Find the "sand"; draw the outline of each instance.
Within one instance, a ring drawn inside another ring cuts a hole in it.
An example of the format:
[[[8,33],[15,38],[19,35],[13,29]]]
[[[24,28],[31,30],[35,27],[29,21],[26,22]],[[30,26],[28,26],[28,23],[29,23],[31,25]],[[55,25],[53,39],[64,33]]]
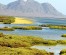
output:
[[[33,24],[33,21],[28,19],[24,18],[15,17],[15,22],[11,24]]]

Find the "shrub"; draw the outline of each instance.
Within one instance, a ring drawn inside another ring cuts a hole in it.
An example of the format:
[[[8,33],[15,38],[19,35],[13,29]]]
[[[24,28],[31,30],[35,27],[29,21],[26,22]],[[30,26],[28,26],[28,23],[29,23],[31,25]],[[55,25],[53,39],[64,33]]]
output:
[[[61,37],[66,37],[66,34],[62,34],[64,35],[61,35]]]
[[[38,26],[27,26],[21,27],[15,26],[12,28],[17,29],[28,30],[42,30],[42,28]]]
[[[0,47],[0,55],[49,55],[49,53],[44,50],[40,50],[31,48],[12,48],[4,47]]]
[[[10,24],[14,22],[15,22],[15,18],[11,16],[0,16],[0,22],[3,22],[5,24]]]
[[[66,55],[66,49],[64,49],[60,51],[60,55]]]
[[[0,33],[0,37],[4,37],[4,34],[2,33]]]
[[[2,28],[0,28],[0,30],[7,31],[14,31],[14,28],[4,27]]]
[[[45,25],[40,25],[38,26],[45,27],[49,27],[51,29],[59,29],[66,30],[66,25],[55,25],[51,24],[47,24]]]
[[[57,42],[60,44],[62,44],[66,45],[66,40],[58,40]]]

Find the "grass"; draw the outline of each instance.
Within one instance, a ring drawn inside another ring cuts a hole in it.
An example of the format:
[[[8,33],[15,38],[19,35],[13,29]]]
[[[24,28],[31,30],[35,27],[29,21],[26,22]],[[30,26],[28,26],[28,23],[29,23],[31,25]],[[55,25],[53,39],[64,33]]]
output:
[[[38,37],[30,36],[26,36],[12,35],[5,35],[2,33],[0,33],[0,54],[2,55],[6,54],[4,55],[16,55],[14,54],[19,55],[52,55],[55,53],[49,53],[44,50],[40,50],[32,48],[29,47],[36,45],[40,45],[53,46],[59,44],[63,44],[61,45],[65,44],[66,46],[66,40],[48,40]],[[66,54],[66,50],[62,50],[60,53],[61,55],[65,55]]]
[[[0,24],[10,24],[14,22],[15,22],[15,17],[11,16],[0,16]]]
[[[0,44],[1,46],[12,47],[16,48],[17,47],[28,47],[36,45],[53,45],[51,46],[56,45],[57,45],[57,42],[54,40],[46,40],[42,38],[38,37],[30,36],[25,36],[13,35],[5,35],[2,33],[0,33],[0,37],[1,35],[0,40]]]
[[[11,24],[33,24],[33,21],[31,20],[27,20],[29,19],[23,18],[15,17],[15,22]]]
[[[30,36],[26,36],[12,35],[5,35],[2,33],[0,33],[0,54],[3,55],[54,55],[54,53],[48,53],[48,52],[44,50],[40,50],[32,48],[29,47],[36,45],[40,45],[53,46],[59,44],[65,44],[66,46],[66,40],[48,40],[38,37]],[[64,50],[60,52],[61,55],[65,55],[66,54],[66,50]]]
[[[51,55],[53,53],[48,53],[48,52],[44,50],[40,50],[32,48],[29,48],[34,45],[45,44],[45,41],[47,41],[43,39],[38,37],[30,36],[25,36],[11,35],[5,35],[2,33],[0,33],[0,55]],[[50,40],[48,44],[50,44],[51,42]],[[54,44],[52,40],[52,45]]]
[[[62,34],[64,35],[61,35],[61,37],[66,37],[66,34]]]
[[[31,48],[23,48],[25,47],[16,48],[4,47],[0,47],[0,55],[49,55],[49,53],[44,50],[40,50]]]
[[[21,27],[17,26],[13,26],[15,27],[11,27],[15,29],[27,30],[42,30],[42,27],[36,26],[21,26],[23,27],[19,26]]]
[[[57,40],[58,44],[66,45],[66,40]]]
[[[42,30],[42,27],[36,26],[14,26],[12,27],[4,27],[0,28],[0,30],[5,31],[14,31],[16,29],[27,30]]]
[[[2,28],[0,28],[0,30],[7,31],[14,31],[14,28],[4,27]]]
[[[48,24],[46,25],[40,25],[38,26],[45,27],[49,27],[51,29],[57,29],[66,30],[66,26],[64,25],[56,25]]]
[[[66,55],[66,49],[64,49],[60,51],[60,55]]]

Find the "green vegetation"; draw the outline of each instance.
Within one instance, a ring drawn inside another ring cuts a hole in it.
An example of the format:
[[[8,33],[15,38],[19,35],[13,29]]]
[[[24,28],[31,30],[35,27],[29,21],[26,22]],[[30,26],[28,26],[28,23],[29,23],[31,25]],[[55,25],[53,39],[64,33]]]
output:
[[[16,55],[14,54],[19,55],[54,55],[54,53],[49,53],[44,50],[40,50],[32,48],[30,48],[31,46],[38,45],[45,45],[49,46],[50,44],[50,46],[60,44],[65,44],[66,46],[66,40],[48,40],[38,37],[30,36],[26,36],[12,35],[5,35],[2,33],[0,33],[0,54],[5,55],[3,54],[8,55]],[[65,49],[64,51],[61,51],[60,54],[63,55],[64,54],[65,55],[66,53]]]
[[[0,28],[0,30],[7,31],[14,31],[14,28],[2,27],[4,28]]]
[[[31,48],[23,48],[25,47],[16,48],[4,47],[0,47],[0,55],[51,55],[49,53],[44,50],[40,50]]]
[[[42,27],[36,26],[25,26],[21,27],[17,26],[12,27],[15,29],[17,29],[28,30],[42,30]]]
[[[61,37],[66,37],[66,34],[62,34],[64,35],[61,35]]]
[[[0,33],[0,37],[4,37],[4,34],[2,33]]]
[[[0,30],[7,31],[14,31],[16,29],[27,30],[42,30],[42,28],[38,26],[23,26],[25,27],[21,26],[23,27],[15,26],[13,27],[4,27],[0,28]]]
[[[53,40],[44,40],[45,39],[39,38],[39,37],[34,37],[34,36],[18,36],[18,35],[5,35],[3,33],[0,33],[0,55],[53,55],[53,53],[48,53],[48,52],[46,52],[45,50],[38,50],[38,49],[30,48],[31,46],[34,46],[34,45],[44,45],[47,44],[47,45],[54,45],[54,44],[57,44],[55,43],[56,41]],[[46,41],[47,41],[47,42]],[[46,43],[45,43],[46,42]]]
[[[15,18],[11,16],[0,16],[0,22],[2,22],[4,24],[10,24],[14,22],[15,22]]]
[[[45,27],[49,27],[51,25],[49,24],[43,24],[38,26]]]
[[[38,26],[45,27],[49,27],[51,29],[59,29],[66,30],[66,26],[64,25],[56,25],[48,24],[46,25],[40,25]]]
[[[2,32],[0,35],[1,35],[0,40],[0,45],[2,46],[15,47],[28,47],[36,45],[57,45],[57,42],[54,40],[47,40],[37,37],[28,36],[24,36],[12,35],[4,35]]]
[[[58,44],[62,44],[66,45],[66,40],[57,40]]]
[[[64,49],[60,51],[60,55],[66,55],[66,49]]]
[[[44,40],[43,43],[43,45],[48,45],[46,46],[50,45],[48,46],[53,45],[57,45],[58,44],[57,41],[53,40]]]

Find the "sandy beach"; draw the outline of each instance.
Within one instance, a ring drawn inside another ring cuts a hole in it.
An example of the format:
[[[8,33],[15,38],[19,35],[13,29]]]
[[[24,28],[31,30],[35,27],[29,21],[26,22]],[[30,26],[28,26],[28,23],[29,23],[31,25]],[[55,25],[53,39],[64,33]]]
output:
[[[29,19],[23,18],[15,17],[15,22],[11,24],[33,24],[33,21],[31,20],[27,20]]]

